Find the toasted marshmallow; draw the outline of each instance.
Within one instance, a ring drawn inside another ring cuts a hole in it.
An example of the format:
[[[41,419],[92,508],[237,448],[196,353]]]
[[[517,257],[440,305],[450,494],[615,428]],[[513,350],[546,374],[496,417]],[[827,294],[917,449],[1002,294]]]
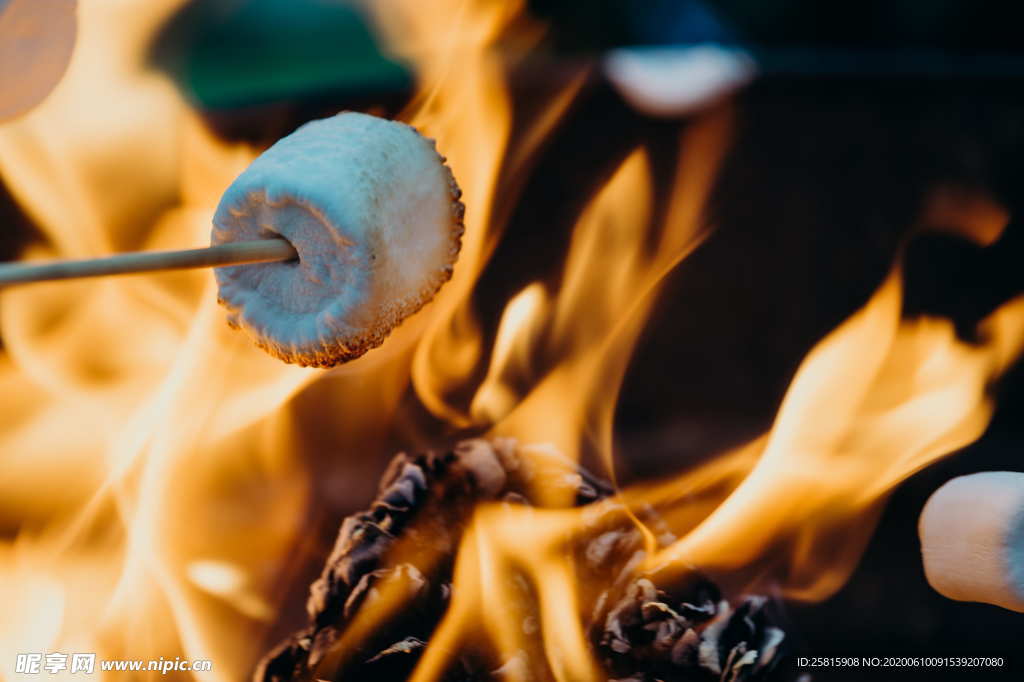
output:
[[[347,111],[330,118],[307,123],[260,155],[227,189],[214,216],[213,245],[283,236],[298,252],[298,260],[226,267],[216,270],[220,301],[229,309],[229,323],[248,332],[261,347],[285,361],[306,366],[329,367],[355,358],[382,343],[393,328],[429,301],[450,277],[461,245],[463,207],[458,186],[433,143],[407,124]]]

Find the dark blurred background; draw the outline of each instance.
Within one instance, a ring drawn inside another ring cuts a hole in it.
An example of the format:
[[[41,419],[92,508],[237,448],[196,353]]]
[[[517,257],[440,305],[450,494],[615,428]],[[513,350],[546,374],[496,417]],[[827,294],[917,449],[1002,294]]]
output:
[[[682,469],[766,430],[801,358],[819,339],[869,298],[902,248],[907,262],[907,315],[938,314],[954,319],[962,337],[970,341],[977,321],[1022,291],[1024,246],[1024,44],[1019,37],[1024,5],[953,0],[823,3],[806,0],[648,0],[529,0],[529,11],[551,27],[533,62],[514,65],[509,75],[519,126],[539,93],[557,89],[582,72],[589,73],[585,86],[522,180],[496,212],[509,218],[504,239],[483,276],[474,304],[491,337],[507,298],[535,279],[554,281],[565,256],[570,228],[587,200],[633,148],[645,145],[651,156],[661,202],[670,188],[678,137],[691,116],[653,118],[628,105],[595,65],[613,47],[712,43],[743,47],[758,60],[761,75],[735,96],[736,132],[706,214],[716,232],[670,277],[633,360],[617,414],[620,463],[626,478],[647,478]],[[171,74],[221,136],[267,144],[309,119],[350,107],[394,115],[407,102],[416,74],[382,50],[359,10],[337,0],[197,0],[176,15],[153,47],[153,64]],[[995,388],[999,411],[982,440],[911,478],[895,492],[865,557],[847,587],[824,604],[787,606],[794,632],[808,655],[998,655],[1011,662],[1002,672],[974,671],[815,672],[816,680],[1019,679],[1024,659],[1017,646],[1024,631],[1024,615],[982,605],[951,602],[932,591],[923,578],[916,529],[918,513],[930,493],[952,476],[991,469],[1024,471],[1024,368],[1018,366]],[[1000,241],[985,248],[952,233],[930,231],[925,202],[936,187],[950,187],[1003,207],[1012,218]],[[10,258],[35,234],[29,221],[0,185],[1,257]],[[419,447],[446,434],[420,412],[411,396],[406,410],[423,428],[394,435],[394,447]],[[348,500],[345,505],[327,501],[320,534],[326,554],[340,517],[368,500]],[[300,614],[304,584],[293,601]]]
[[[1024,8],[1013,2],[968,2],[964,0],[864,0],[860,2],[821,3],[810,0],[707,0],[699,3],[686,0],[589,0],[583,3],[566,0],[528,0],[531,11],[552,21],[558,31],[559,44],[590,51],[604,49],[611,45],[675,43],[708,38],[707,32],[712,25],[746,44],[768,47],[894,48],[899,50],[929,48],[961,53],[1018,53],[1022,50],[1017,27],[1024,16]]]

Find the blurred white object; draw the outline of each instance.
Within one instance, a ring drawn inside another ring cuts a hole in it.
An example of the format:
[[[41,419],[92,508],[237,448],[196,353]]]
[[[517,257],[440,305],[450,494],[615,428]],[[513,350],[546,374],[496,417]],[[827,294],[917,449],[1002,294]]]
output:
[[[745,51],[713,45],[698,45],[685,47],[632,47],[613,50],[605,58],[605,73],[626,100],[637,109],[652,116],[675,117],[690,113],[715,103],[750,81],[756,73],[754,61]]]
[[[933,588],[950,599],[988,603],[1024,613],[1024,472],[983,472],[953,479],[937,490],[926,503],[919,520],[919,529],[925,573]]]
[[[76,39],[76,0],[0,0],[0,122],[14,118],[32,109],[48,95],[61,79],[69,63]]]

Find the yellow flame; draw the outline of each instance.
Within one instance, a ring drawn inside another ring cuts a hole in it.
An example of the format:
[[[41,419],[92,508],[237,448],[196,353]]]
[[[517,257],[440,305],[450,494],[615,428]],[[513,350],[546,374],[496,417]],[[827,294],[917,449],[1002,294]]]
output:
[[[481,332],[469,306],[469,296],[503,229],[493,212],[493,204],[503,172],[515,177],[565,111],[584,82],[583,70],[549,100],[534,119],[525,122],[514,149],[507,148],[512,128],[511,102],[505,75],[508,64],[525,55],[541,36],[541,29],[522,18],[522,1],[496,2],[485,0],[377,0],[364,4],[393,53],[413,63],[420,81],[418,93],[401,116],[436,140],[460,184],[467,209],[465,238],[454,275],[433,304],[432,319],[417,347],[413,367],[413,379],[419,399],[432,413],[461,428],[473,423],[473,418],[448,395],[461,387],[485,354]]]
[[[324,377],[312,393],[331,396],[319,401],[351,419],[340,441],[378,438],[406,386],[418,321],[405,326],[377,353],[328,376],[284,365],[256,349],[244,336],[226,328],[209,272],[183,272],[13,288],[0,295],[4,351],[0,363],[0,525],[7,531],[0,545],[0,583],[21,595],[4,614],[4,627],[26,634],[5,639],[3,670],[15,663],[7,649],[96,652],[100,658],[212,658],[216,665],[202,680],[237,680],[246,676],[260,653],[260,637],[281,594],[279,582],[295,551],[306,545],[301,533],[308,504],[309,475],[301,466],[303,449],[286,406],[317,376]],[[217,140],[167,79],[144,65],[150,39],[181,2],[128,2],[97,0],[79,6],[80,37],[65,78],[43,104],[23,118],[0,127],[0,170],[8,187],[39,226],[46,240],[30,248],[25,257],[86,257],[134,248],[184,248],[208,244],[211,215],[221,193],[258,151]],[[329,438],[336,419],[318,432]]]
[[[654,224],[650,198],[651,177],[645,154],[639,150],[630,155],[584,212],[574,231],[559,291],[549,296],[534,283],[509,305],[523,306],[522,296],[529,296],[532,315],[506,309],[488,376],[474,400],[475,417],[494,425],[494,434],[515,436],[524,442],[550,442],[564,453],[577,458],[585,441],[595,445],[610,467],[612,417],[619,389],[635,343],[666,274],[700,244],[707,232],[701,220],[702,206],[726,144],[731,117],[727,108],[700,120],[682,136],[673,200],[660,224]],[[530,388],[517,402],[508,400],[512,385],[500,381],[502,375]],[[543,366],[527,366],[539,354]],[[504,351],[512,343],[519,343],[515,352]]]
[[[707,235],[702,209],[730,137],[731,111],[726,105],[692,123],[681,139],[669,206],[654,207],[650,165],[644,150],[633,151],[577,221],[558,286],[533,282],[507,303],[493,347],[486,349],[469,298],[504,229],[497,199],[510,202],[536,152],[584,84],[584,69],[528,121],[514,121],[506,72],[538,42],[543,30],[523,17],[521,0],[380,0],[362,3],[393,52],[415,65],[421,87],[402,117],[437,139],[465,193],[467,233],[455,276],[430,307],[401,326],[383,348],[327,374],[280,365],[224,326],[210,273],[192,272],[25,287],[0,294],[4,351],[0,361],[0,602],[0,655],[8,666],[21,651],[96,651],[101,658],[211,657],[216,665],[202,680],[238,680],[250,672],[303,534],[310,494],[303,454],[332,445],[354,470],[385,446],[384,436],[410,384],[428,411],[452,427],[474,427],[526,443],[520,454],[542,460],[554,449],[577,459],[587,448],[601,455],[613,476],[612,419],[631,353],[664,279]],[[647,531],[647,566],[667,579],[692,567],[723,575],[776,580],[793,597],[819,599],[838,588],[855,565],[887,493],[907,476],[979,436],[992,414],[987,388],[1019,354],[1024,340],[1024,301],[1007,303],[984,322],[981,344],[964,344],[945,320],[902,320],[900,272],[896,269],[868,303],[815,347],[800,366],[769,434],[671,480],[627,489],[601,509],[639,524],[643,507],[655,508],[679,540],[666,545]],[[0,173],[46,237],[25,256],[83,257],[132,248],[180,248],[207,243],[211,213],[221,193],[257,151],[217,140],[167,80],[143,66],[149,39],[181,2],[94,1],[81,4],[79,43],[62,84],[36,111],[0,127]],[[415,673],[416,681],[438,678],[458,647],[471,642],[506,662],[528,649],[560,680],[601,679],[582,626],[588,609],[568,548],[593,510],[568,510],[567,486],[548,486],[540,476],[534,495],[547,509],[488,504],[476,510],[457,554],[453,601]],[[989,244],[1005,226],[1006,214],[988,200],[941,197],[934,218]],[[401,595],[384,585],[379,599],[357,614],[337,646],[342,657],[402,604]],[[479,604],[503,596],[509,608],[482,610]],[[529,630],[537,630],[542,651],[533,651]],[[518,575],[530,598],[514,591]],[[426,567],[442,557],[416,557]]]
[[[353,455],[353,467],[375,467],[364,455],[378,451],[414,374],[426,405],[456,423],[467,418],[446,405],[443,367],[430,375],[431,355],[444,357],[447,372],[458,377],[483,354],[478,333],[464,303],[499,233],[489,225],[489,209],[510,130],[510,107],[503,80],[505,56],[493,43],[520,11],[517,3],[448,3],[383,2],[367,4],[398,52],[415,61],[424,87],[404,117],[438,139],[471,204],[465,246],[454,280],[432,308],[408,321],[375,353],[327,374],[283,366],[225,327],[210,273],[188,272],[33,286],[3,291],[0,305],[5,353],[0,358],[0,465],[0,524],[9,533],[0,545],[0,582],[21,595],[4,614],[4,629],[25,633],[4,642],[33,649],[95,651],[102,657],[213,657],[216,666],[203,680],[244,678],[260,653],[260,641],[295,550],[308,545],[301,534],[310,492],[301,454],[331,447]],[[87,257],[127,249],[200,247],[208,242],[210,217],[221,193],[258,151],[215,139],[169,81],[144,65],[150,39],[184,0],[149,2],[94,1],[80,6],[78,43],[63,81],[43,104],[23,118],[0,127],[0,167],[6,184],[44,234],[24,257]],[[515,161],[524,165],[583,82],[577,77],[525,130]],[[539,36],[535,28],[517,24],[523,51]],[[432,23],[445,15],[458,18],[438,37]]]
[[[900,320],[901,282],[899,271],[892,274],[867,305],[812,349],[795,376],[755,466],[736,489],[699,526],[675,544],[651,558],[651,566],[697,565],[712,570],[733,572],[763,560],[781,547],[781,579],[792,597],[818,600],[836,591],[849,576],[874,527],[870,520],[889,490],[922,467],[978,438],[990,420],[993,406],[987,394],[988,384],[1005,370],[1024,344],[1024,299],[1005,304],[981,325],[985,341],[976,346],[957,340],[951,321],[935,319]]]
[[[666,586],[697,568],[741,589],[759,580],[781,588],[792,599],[823,600],[841,586],[857,563],[888,492],[912,473],[979,437],[992,415],[988,385],[1009,367],[1024,346],[1024,298],[1005,304],[981,324],[983,342],[973,346],[957,339],[950,321],[934,319],[901,320],[902,278],[897,268],[865,306],[823,340],[807,356],[795,377],[770,432],[747,446],[722,455],[699,469],[660,483],[622,490],[618,499],[633,509],[654,509],[679,539],[660,549],[649,533],[649,554],[641,568]],[[548,669],[556,680],[601,679],[581,628],[588,615],[579,600],[586,587],[577,579],[570,546],[573,538],[585,536],[595,509],[536,509],[497,505],[478,508],[459,550],[452,603],[416,672],[415,681],[435,679],[446,669],[452,653],[483,637],[497,661],[513,661],[519,652],[530,651],[531,633],[524,631],[523,620],[537,614]],[[573,413],[546,407],[533,434],[543,433],[544,426]],[[511,588],[520,576],[533,588],[535,605]],[[628,509],[604,506],[607,514],[636,519]],[[524,306],[521,297],[509,305]],[[480,609],[482,603],[502,606]]]
[[[578,514],[566,511],[546,511],[542,520],[528,510],[491,505],[479,508],[460,545],[455,569],[452,602],[412,678],[412,682],[424,682],[440,678],[446,669],[448,657],[483,627],[487,638],[498,652],[498,660],[508,660],[518,652],[528,650],[524,621],[532,616],[525,606],[526,600],[513,579],[513,575],[523,575],[541,607],[538,627],[542,635],[543,653],[554,679],[568,682],[600,679],[597,666],[589,650],[581,619],[581,607],[577,599],[577,587],[572,565],[564,559],[565,543]],[[511,679],[532,679],[527,676],[520,677],[512,670]],[[523,547],[531,547],[532,551],[524,555]],[[483,605],[501,605],[493,608],[482,608]]]

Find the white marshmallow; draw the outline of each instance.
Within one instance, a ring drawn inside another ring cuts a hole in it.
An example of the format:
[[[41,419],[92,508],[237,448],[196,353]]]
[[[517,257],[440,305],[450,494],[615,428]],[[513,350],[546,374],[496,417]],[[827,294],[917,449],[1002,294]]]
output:
[[[260,155],[225,192],[214,217],[212,244],[284,236],[299,253],[298,261],[220,267],[216,272],[221,302],[229,309],[229,323],[247,331],[259,345],[283,360],[307,366],[328,367],[354,358],[381,344],[393,327],[429,301],[450,275],[461,244],[463,209],[459,189],[432,142],[406,124],[347,111],[330,118],[307,123]]]
[[[945,596],[954,600],[984,602],[1024,613],[1024,472],[984,472],[953,479],[937,490],[926,503],[919,520],[919,528],[925,573],[931,586]]]

